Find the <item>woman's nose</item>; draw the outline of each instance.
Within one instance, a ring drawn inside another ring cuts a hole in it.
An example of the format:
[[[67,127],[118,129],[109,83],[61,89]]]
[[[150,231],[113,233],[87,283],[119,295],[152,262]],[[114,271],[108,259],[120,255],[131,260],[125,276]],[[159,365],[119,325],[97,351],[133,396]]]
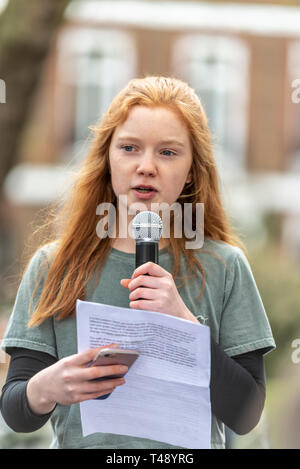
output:
[[[149,175],[154,175],[157,173],[157,169],[154,155],[149,152],[144,154],[140,160],[137,168],[137,172],[140,174]]]

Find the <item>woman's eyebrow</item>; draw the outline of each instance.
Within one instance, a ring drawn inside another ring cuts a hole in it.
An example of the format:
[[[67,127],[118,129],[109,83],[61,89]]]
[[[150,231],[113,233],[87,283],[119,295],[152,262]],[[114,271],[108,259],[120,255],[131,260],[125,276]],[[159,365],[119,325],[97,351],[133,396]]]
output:
[[[140,142],[141,141],[137,138],[129,135],[124,135],[122,136],[117,139],[117,143],[123,141],[127,141],[127,140]]]
[[[185,147],[185,144],[181,141],[171,138],[170,139],[166,139],[159,142],[159,144],[174,144],[178,146]]]
[[[159,145],[164,144],[174,144],[178,146],[185,147],[185,144],[181,141],[171,138],[169,139],[165,139],[161,141],[158,142]],[[117,143],[121,142],[122,141],[135,141],[138,143],[140,143],[142,141],[138,138],[133,136],[127,135],[123,135],[117,139]]]

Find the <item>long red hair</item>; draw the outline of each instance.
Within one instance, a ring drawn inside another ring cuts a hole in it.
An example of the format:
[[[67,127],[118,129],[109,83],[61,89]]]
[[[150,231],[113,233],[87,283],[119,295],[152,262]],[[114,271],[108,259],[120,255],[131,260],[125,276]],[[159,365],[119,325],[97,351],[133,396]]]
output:
[[[69,196],[56,213],[53,222],[59,229],[59,234],[48,241],[55,241],[49,262],[40,273],[32,298],[46,269],[48,270],[40,297],[27,326],[37,326],[47,318],[65,319],[75,313],[75,303],[77,298],[84,300],[86,296],[86,285],[95,273],[100,277],[102,268],[111,249],[112,240],[109,236],[101,239],[95,231],[99,219],[96,215],[96,208],[100,203],[107,202],[114,204],[117,209],[116,198],[112,188],[109,167],[109,147],[114,130],[125,121],[131,108],[136,105],[157,106],[166,106],[177,113],[185,123],[189,131],[193,149],[192,174],[191,182],[185,186],[177,202],[181,203],[188,202],[193,204],[193,219],[194,221],[196,203],[204,203],[205,213],[204,236],[216,240],[220,240],[240,248],[246,253],[245,246],[235,233],[223,207],[220,195],[217,169],[213,153],[212,137],[208,127],[206,114],[196,93],[186,83],[174,78],[148,76],[144,78],[131,80],[128,84],[113,100],[99,125],[92,127],[93,137],[89,153],[79,166],[76,178]],[[205,285],[205,271],[192,249],[186,249],[185,242],[190,240],[174,237],[171,223],[171,235],[168,250],[173,255],[174,263],[173,276],[175,281],[178,276],[181,253],[185,256],[192,273],[196,275],[198,269],[202,274],[201,298]]]

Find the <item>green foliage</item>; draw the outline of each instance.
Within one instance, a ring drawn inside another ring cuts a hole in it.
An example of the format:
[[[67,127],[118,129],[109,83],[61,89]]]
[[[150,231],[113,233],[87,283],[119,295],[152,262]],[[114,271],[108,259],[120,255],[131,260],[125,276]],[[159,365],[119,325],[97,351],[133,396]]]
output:
[[[39,430],[32,433],[16,433],[8,428],[4,423],[0,415],[0,449],[48,449],[51,442],[52,435],[52,431],[51,426],[49,422],[43,427]]]
[[[266,356],[268,375],[279,376],[283,371],[285,365],[290,365],[291,361],[291,354],[293,350],[291,346],[293,340],[300,337],[300,265],[294,262],[287,252],[275,242],[268,241],[265,247],[259,251],[249,253],[251,267],[266,310],[271,326],[277,347],[275,351]]]

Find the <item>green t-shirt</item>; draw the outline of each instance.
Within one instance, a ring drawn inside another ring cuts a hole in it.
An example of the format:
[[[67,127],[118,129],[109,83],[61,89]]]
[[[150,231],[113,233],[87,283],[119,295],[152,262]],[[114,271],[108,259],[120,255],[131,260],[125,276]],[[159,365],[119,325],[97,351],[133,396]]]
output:
[[[263,348],[266,352],[276,347],[265,310],[248,262],[242,251],[238,248],[223,242],[206,239],[203,247],[195,252],[206,273],[206,282],[204,294],[199,302],[197,301],[202,285],[202,273],[198,274],[178,290],[185,304],[200,322],[210,327],[212,337],[220,344],[228,355],[232,356]],[[37,251],[32,259],[20,285],[11,317],[1,347],[21,347],[45,352],[59,359],[77,353],[77,344],[76,321],[74,317],[61,321],[49,318],[38,327],[28,328],[30,298],[36,281],[38,268],[51,249],[51,245]],[[51,448],[96,448],[121,449],[144,448],[148,449],[163,448],[174,448],[174,446],[161,442],[123,435],[98,433],[83,437],[81,425],[79,403],[69,406],[57,405],[51,417],[54,435]],[[86,301],[88,301],[129,308],[129,290],[120,285],[121,278],[130,278],[135,268],[135,254],[127,253],[112,248],[111,252],[104,265],[99,282],[94,289],[88,285]],[[212,414],[211,441],[212,448],[225,448],[224,425]],[[171,274],[174,268],[172,258],[166,248],[159,251],[159,264]],[[187,277],[187,262],[182,256],[179,275]],[[42,285],[36,293],[31,312],[41,291]],[[177,280],[175,285],[179,286],[181,281]]]

